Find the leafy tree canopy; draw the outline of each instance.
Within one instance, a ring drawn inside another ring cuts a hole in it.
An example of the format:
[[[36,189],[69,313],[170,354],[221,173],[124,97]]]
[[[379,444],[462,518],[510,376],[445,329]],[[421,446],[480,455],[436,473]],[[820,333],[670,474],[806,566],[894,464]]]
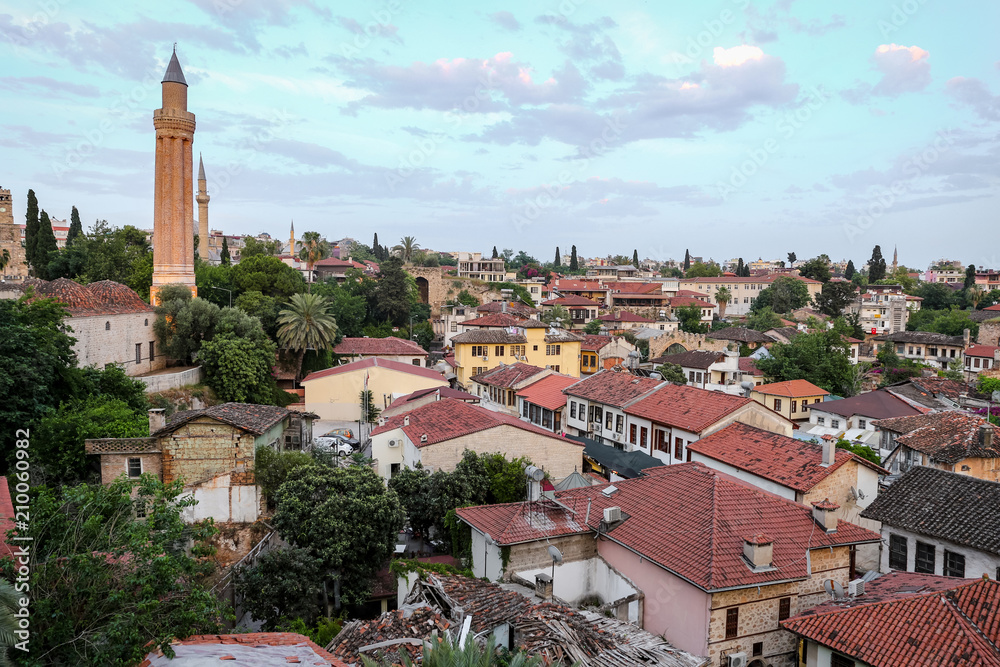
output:
[[[691,264],[690,268],[686,269],[684,274],[686,278],[709,277],[717,277],[722,275],[722,271],[718,264],[710,263],[695,262]]]
[[[852,282],[826,282],[823,286],[821,291],[814,299],[817,310],[830,317],[839,317],[849,305],[854,301],[857,291]]]
[[[759,293],[751,307],[751,312],[756,312],[765,307],[770,307],[775,313],[784,314],[803,307],[808,304],[810,299],[808,289],[805,283],[793,277],[787,276],[779,276],[766,288]]]
[[[789,344],[777,343],[770,348],[771,356],[760,359],[755,364],[763,372],[768,382],[777,382],[804,379],[834,394],[849,394],[852,383],[852,376],[848,345],[842,337],[848,331],[841,325],[836,325],[834,329],[797,335]]]

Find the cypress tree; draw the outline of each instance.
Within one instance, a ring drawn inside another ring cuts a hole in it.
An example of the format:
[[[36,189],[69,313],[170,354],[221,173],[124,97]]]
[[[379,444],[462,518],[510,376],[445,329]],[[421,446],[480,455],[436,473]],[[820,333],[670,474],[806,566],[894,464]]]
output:
[[[844,277],[848,280],[852,280],[856,272],[856,269],[853,263],[853,260],[849,260],[847,265],[845,269]]]
[[[870,283],[874,283],[885,278],[886,268],[886,263],[881,252],[880,246],[876,245],[873,249],[872,256],[868,263],[869,269],[869,273],[868,277]]]
[[[67,247],[77,239],[83,236],[83,232],[82,225],[77,208],[73,205],[71,213],[71,222],[66,241]]]
[[[739,258],[737,267],[736,271],[736,275],[737,277],[741,277],[743,273],[743,266],[744,268],[743,259]]]
[[[25,242],[26,243],[25,252],[27,262],[30,266],[35,264],[35,250],[37,246],[37,239],[39,227],[38,212],[38,204],[36,196],[33,190],[29,189],[27,196]]]
[[[574,244],[571,249],[571,254],[570,265],[569,267],[571,271],[577,271],[579,267],[578,263],[577,250]]]
[[[634,266],[638,269],[639,267],[639,261],[637,251],[637,249],[634,249],[632,262]]]
[[[35,259],[34,266],[35,276],[40,278],[45,279],[46,269],[48,264],[50,253],[58,250],[58,245],[51,224],[48,214],[42,209],[38,227],[38,232],[36,236]]]
[[[557,246],[555,249],[555,253],[554,266],[557,267],[561,267],[561,259],[559,247]],[[497,250],[494,246],[494,252]]]
[[[690,268],[691,261],[690,254],[689,250],[686,250],[683,268],[686,273]]]
[[[498,259],[499,257],[498,251],[496,246],[493,246],[492,257],[492,259]]]
[[[231,256],[228,247],[228,242],[227,238],[223,235],[223,242],[222,249],[220,253],[220,260],[223,265],[229,265],[231,262]]]

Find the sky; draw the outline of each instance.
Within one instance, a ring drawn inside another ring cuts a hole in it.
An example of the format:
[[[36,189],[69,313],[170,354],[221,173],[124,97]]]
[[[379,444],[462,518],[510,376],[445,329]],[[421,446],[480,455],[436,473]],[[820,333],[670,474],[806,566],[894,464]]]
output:
[[[900,263],[921,269],[941,258],[1000,268],[998,217],[1000,161],[1000,3],[930,0],[644,2],[640,1],[548,0],[462,3],[419,0],[337,3],[314,0],[174,0],[168,3],[67,0],[0,0],[0,187],[12,189],[15,218],[22,218],[27,188],[34,188],[42,208],[61,220],[77,205],[86,228],[97,218],[118,225],[152,226],[154,110],[160,107],[160,82],[175,41],[197,125],[194,148],[206,161],[211,227],[232,235],[267,233],[286,240],[289,227],[369,243],[376,232],[384,245],[412,235],[422,247],[443,251],[522,249],[544,261],[576,244],[580,256],[628,255],[681,260],[685,252],[718,260],[818,256],[865,262],[877,243],[888,258],[897,245]]]

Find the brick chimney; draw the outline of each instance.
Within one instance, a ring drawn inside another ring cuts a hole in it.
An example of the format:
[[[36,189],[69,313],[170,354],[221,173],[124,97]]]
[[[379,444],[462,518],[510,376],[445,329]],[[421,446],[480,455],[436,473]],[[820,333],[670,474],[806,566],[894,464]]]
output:
[[[828,434],[822,436],[823,457],[821,466],[828,467],[833,465],[835,461],[835,456],[836,446],[832,435]]]
[[[970,330],[966,328],[963,331],[963,348],[968,348],[970,344]]]
[[[830,533],[836,532],[838,520],[834,513],[840,506],[827,498],[820,502],[813,502],[813,518],[817,523],[825,532]]]
[[[159,430],[165,427],[165,409],[148,409],[149,431],[150,435]]]
[[[990,424],[984,423],[979,426],[979,443],[982,448],[987,449],[992,448],[993,444],[994,429]]]
[[[550,600],[553,598],[554,590],[552,577],[548,574],[544,573],[538,573],[535,578],[535,589],[538,596],[544,600]]]
[[[773,565],[773,539],[768,536],[761,533],[758,533],[744,538],[743,553],[744,557],[754,571],[759,571],[771,568]]]
[[[404,421],[403,425],[405,426],[409,426],[410,424],[410,420],[409,415],[405,415],[404,417]]]

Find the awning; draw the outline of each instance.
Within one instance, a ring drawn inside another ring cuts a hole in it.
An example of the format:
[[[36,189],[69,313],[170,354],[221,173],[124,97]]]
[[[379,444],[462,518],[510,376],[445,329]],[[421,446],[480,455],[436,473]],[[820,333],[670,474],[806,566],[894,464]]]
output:
[[[626,452],[592,439],[575,436],[565,436],[568,438],[584,444],[584,457],[596,461],[602,468],[612,471],[620,477],[629,478],[634,478],[639,476],[643,469],[665,465],[662,461],[640,451]]]

